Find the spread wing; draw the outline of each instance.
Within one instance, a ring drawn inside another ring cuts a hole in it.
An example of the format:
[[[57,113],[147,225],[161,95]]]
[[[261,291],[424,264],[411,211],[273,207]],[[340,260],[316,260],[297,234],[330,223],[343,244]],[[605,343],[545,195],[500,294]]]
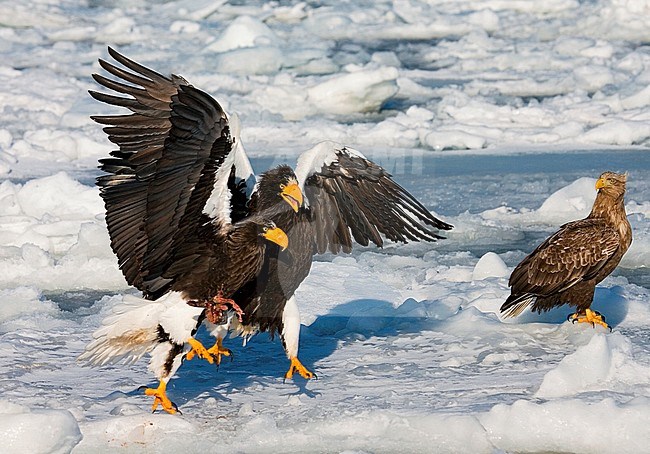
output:
[[[323,142],[300,156],[295,172],[309,205],[315,230],[317,251],[322,254],[328,250],[334,253],[341,251],[350,252],[353,240],[365,246],[371,241],[379,246],[383,245],[382,235],[392,241],[435,241],[441,237],[436,233],[438,229],[449,230],[452,226],[436,218],[406,190],[395,182],[385,170],[356,151],[331,142]]]
[[[587,280],[595,276],[599,271],[615,253],[621,244],[618,232],[613,228],[607,225],[604,220],[588,218],[566,224],[557,232],[539,246],[517,266],[511,275],[509,284],[512,288],[512,294],[521,294],[548,295],[565,290],[582,280]]]
[[[109,48],[109,54],[127,70],[100,59],[100,65],[119,80],[113,80],[97,74],[92,76],[101,85],[126,97],[90,91],[91,96],[100,101],[129,109],[132,113],[125,115],[93,116],[93,120],[103,125],[110,141],[120,148],[110,153],[112,157],[101,160],[101,169],[107,173],[96,180],[106,207],[106,218],[112,246],[127,281],[142,291],[148,297],[157,297],[168,291],[174,280],[174,275],[163,275],[175,256],[179,255],[201,225],[210,222],[226,224],[230,222],[230,193],[228,186],[234,161],[233,142],[227,115],[213,98],[192,86],[180,76],[166,77],[135,62]]]

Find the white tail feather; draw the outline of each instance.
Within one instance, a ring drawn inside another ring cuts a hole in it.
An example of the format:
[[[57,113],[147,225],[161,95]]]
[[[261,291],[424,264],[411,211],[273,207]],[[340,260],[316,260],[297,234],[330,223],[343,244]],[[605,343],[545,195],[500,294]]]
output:
[[[514,317],[518,316],[536,300],[536,296],[532,295],[527,297],[516,303],[512,306],[505,310],[503,316],[507,318]]]
[[[113,313],[104,319],[101,327],[97,329],[93,335],[94,340],[87,345],[85,351],[78,359],[88,364],[98,366],[122,361],[127,364],[135,362],[156,346],[158,338],[158,327],[160,315],[166,306],[156,301],[147,300],[127,295],[122,302],[113,308]]]
[[[113,308],[113,313],[104,319],[101,327],[97,329],[93,335],[94,340],[87,345],[85,352],[80,355],[78,360],[87,364],[97,366],[122,362],[129,364],[137,361],[144,355],[152,351],[161,341],[159,334],[159,324],[174,342],[182,344],[191,336],[191,332],[196,326],[197,319],[202,309],[189,306],[178,293],[172,292],[155,301],[148,300],[128,295],[124,297],[123,302]]]

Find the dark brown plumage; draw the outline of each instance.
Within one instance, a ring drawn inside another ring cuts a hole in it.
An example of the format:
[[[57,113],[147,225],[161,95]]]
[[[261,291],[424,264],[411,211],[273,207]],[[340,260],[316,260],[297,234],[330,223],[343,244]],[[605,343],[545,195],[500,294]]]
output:
[[[251,212],[262,214],[272,220],[288,235],[290,247],[286,252],[279,252],[277,247],[267,247],[265,263],[259,275],[264,277],[242,287],[233,297],[243,309],[243,331],[247,333],[258,331],[279,332],[290,359],[297,355],[297,341],[286,336],[285,309],[299,286],[308,275],[315,254],[329,252],[334,253],[351,252],[354,241],[365,246],[371,242],[381,247],[385,237],[393,241],[434,241],[442,237],[436,233],[436,229],[450,229],[451,225],[439,220],[402,187],[398,185],[384,169],[352,150],[325,143],[321,147],[305,153],[308,164],[301,157],[295,174],[289,166],[283,165],[262,174],[259,180],[259,190],[253,194],[249,206]],[[272,188],[296,180],[304,189],[306,204],[296,211],[273,196]],[[296,359],[296,369],[305,377],[311,376]],[[285,377],[290,378],[292,374],[291,368]]]
[[[130,358],[136,358],[165,344],[153,358],[151,368],[161,381],[159,389],[149,389],[147,393],[156,397],[154,410],[160,402],[169,413],[175,410],[165,395],[166,382],[179,366],[184,347],[187,342],[203,357],[210,354],[192,337],[202,317],[183,306],[196,307],[213,322],[222,321],[226,310],[238,307],[229,297],[245,283],[256,278],[263,266],[265,248],[270,241],[286,249],[286,235],[267,218],[255,215],[233,221],[227,213],[228,200],[211,198],[214,192],[227,192],[235,144],[226,114],[216,101],[178,76],[165,77],[140,65],[109,48],[109,54],[129,70],[125,70],[103,60],[99,63],[106,71],[132,85],[93,74],[98,84],[131,97],[117,96],[90,91],[94,99],[132,110],[130,115],[93,116],[94,120],[103,125],[110,141],[120,146],[108,158],[102,159],[100,168],[106,173],[96,180],[106,207],[106,218],[111,244],[127,282],[142,291],[144,297],[160,304],[147,313],[138,308],[134,319],[141,315],[143,327],[134,326],[128,319],[114,319],[114,323],[122,327],[107,333],[103,332],[82,357],[93,363],[101,363],[139,351]],[[177,300],[163,297],[171,293],[181,295]],[[160,318],[152,328],[155,313]]]
[[[203,211],[213,190],[218,170],[232,149],[233,142],[225,113],[214,99],[192,87],[181,77],[166,78],[126,58],[109,48],[110,55],[135,73],[125,71],[101,59],[100,65],[112,74],[141,87],[128,86],[96,74],[92,75],[100,84],[134,98],[124,98],[91,91],[93,98],[112,104],[129,108],[133,113],[129,115],[93,116],[94,121],[107,125],[104,129],[110,140],[121,148],[110,153],[113,157],[101,160],[101,169],[107,173],[96,180],[106,207],[106,218],[112,246],[127,281],[142,291],[146,298],[156,299],[170,291],[184,292],[189,299],[209,299],[220,291],[227,297],[257,274],[262,264],[265,232],[275,227],[272,222],[258,217],[243,219],[231,224],[230,220],[208,217]]]
[[[510,277],[511,294],[500,309],[507,316],[516,316],[529,306],[533,311],[542,312],[563,304],[568,304],[576,308],[576,313],[569,317],[575,321],[584,321],[607,325],[598,321],[599,316],[589,309],[592,303],[596,285],[614,270],[629,247],[632,240],[631,226],[627,220],[624,205],[624,197],[626,186],[626,175],[606,172],[601,175],[596,184],[598,192],[592,210],[586,218],[565,224],[559,230],[540,245],[515,268]]]
[[[356,151],[325,141],[300,156],[295,172],[289,166],[280,166],[262,174],[256,186],[247,175],[252,170],[237,135],[237,129],[216,101],[178,76],[165,77],[109,49],[109,54],[130,71],[100,60],[101,67],[124,82],[94,75],[99,84],[132,98],[90,92],[99,101],[130,109],[134,114],[126,116],[93,117],[97,121],[107,125],[108,138],[120,146],[111,159],[103,161],[103,169],[111,174],[100,180],[103,198],[115,208],[106,215],[113,246],[128,281],[142,290],[147,298],[157,298],[173,290],[183,291],[190,298],[204,298],[215,290],[202,291],[222,252],[205,253],[205,243],[188,240],[188,234],[200,233],[199,238],[209,238],[225,220],[214,219],[214,214],[227,212],[228,220],[235,226],[253,217],[271,220],[286,233],[291,247],[286,252],[272,244],[266,245],[263,261],[258,271],[244,281],[222,276],[234,293],[228,294],[243,310],[241,324],[235,319],[231,328],[248,335],[256,331],[279,332],[293,368],[306,377],[312,376],[297,360],[300,321],[293,294],[309,273],[314,254],[326,252],[351,252],[353,242],[382,246],[385,238],[394,241],[435,241],[440,238],[436,230],[452,228],[434,216],[383,169]],[[213,322],[205,324],[219,342],[209,350],[219,362],[220,354],[230,354],[219,344],[227,329]],[[205,208],[209,202],[216,203],[217,208]],[[172,211],[163,211],[174,205],[179,208]]]

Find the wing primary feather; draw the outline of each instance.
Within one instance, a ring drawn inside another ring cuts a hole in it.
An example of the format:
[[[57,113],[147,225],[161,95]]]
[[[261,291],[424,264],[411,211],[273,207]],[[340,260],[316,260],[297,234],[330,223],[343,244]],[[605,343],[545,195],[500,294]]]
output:
[[[99,63],[102,68],[108,72],[113,75],[129,82],[137,86],[143,86],[141,87],[151,88],[155,87],[155,83],[151,80],[125,70],[118,67],[102,59],[98,59]],[[158,75],[162,78],[164,76]]]
[[[163,81],[171,84],[172,80],[164,76],[163,75],[132,60],[118,52],[109,45],[108,50],[109,55],[117,61],[126,67],[148,78],[152,81],[161,82]]]
[[[191,86],[181,76],[166,77],[132,60],[109,47],[109,55],[126,69],[100,59],[100,66],[116,79],[97,74],[93,75],[97,83],[114,93],[89,92],[91,96],[101,102],[130,110],[130,115],[93,115],[92,120],[104,125],[109,139],[120,148],[111,152],[112,157],[100,160],[100,167],[106,174],[96,179],[107,210],[106,219],[113,249],[128,282],[136,286],[149,298],[156,298],[169,291],[181,276],[180,268],[169,268],[174,262],[189,263],[193,261],[188,255],[193,250],[205,250],[204,240],[197,230],[206,222],[201,211],[209,197],[217,173],[232,149],[227,117],[219,103],[205,93]],[[208,266],[203,263],[195,265],[200,268]]]
[[[306,152],[299,159],[296,172],[308,193],[307,200],[312,209],[314,222],[316,226],[318,251],[322,251],[325,246],[324,241],[329,241],[329,251],[338,252],[340,242],[344,243],[346,249],[350,249],[352,236],[358,244],[366,245],[371,241],[380,247],[382,243],[381,234],[392,241],[435,241],[443,237],[431,229],[449,229],[453,226],[438,219],[407,191],[393,180],[388,172],[356,151],[330,143],[323,143]],[[331,222],[332,218],[337,222],[336,226]],[[341,225],[347,230],[344,234]],[[318,203],[321,199],[327,202]]]

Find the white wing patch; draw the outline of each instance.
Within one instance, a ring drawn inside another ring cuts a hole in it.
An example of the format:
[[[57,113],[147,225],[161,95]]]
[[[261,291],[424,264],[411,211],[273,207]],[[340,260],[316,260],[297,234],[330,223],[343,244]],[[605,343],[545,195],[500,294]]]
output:
[[[234,148],[233,148],[217,171],[215,176],[215,180],[212,192],[203,209],[203,214],[213,219],[219,219],[229,224],[231,223],[231,219],[230,215],[231,211],[230,206],[231,194],[228,188],[228,181],[232,167],[234,163]]]
[[[203,209],[203,213],[213,219],[220,219],[227,223],[231,224],[231,193],[228,187],[228,182],[233,165],[235,168],[235,177],[238,182],[242,180],[246,182],[246,195],[249,199],[256,182],[256,178],[253,169],[247,156],[240,137],[241,124],[238,116],[234,114],[231,116],[227,116],[230,128],[230,132],[233,142],[233,148],[217,171],[213,189]]]
[[[234,140],[234,154],[235,176],[238,181],[242,180],[246,182],[246,194],[248,200],[250,197],[256,184],[256,178],[255,174],[242,143],[240,132],[241,132],[241,123],[238,114],[232,114],[229,119],[231,134]]]
[[[336,142],[330,141],[323,141],[314,146],[313,148],[301,154],[297,162],[295,173],[302,191],[306,180],[312,175],[321,171],[324,166],[327,166],[338,160],[339,156],[344,155],[353,156],[366,159],[364,155],[358,151],[344,146]]]

